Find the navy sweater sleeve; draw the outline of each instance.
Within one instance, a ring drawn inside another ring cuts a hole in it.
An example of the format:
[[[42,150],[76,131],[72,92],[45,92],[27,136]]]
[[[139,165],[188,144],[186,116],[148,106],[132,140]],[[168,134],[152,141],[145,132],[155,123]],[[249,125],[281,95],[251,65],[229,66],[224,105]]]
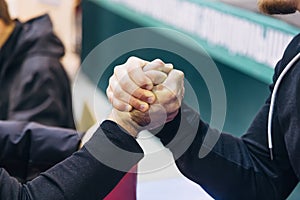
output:
[[[187,177],[200,185],[211,195],[217,199],[286,199],[297,184],[300,178],[300,159],[299,155],[300,147],[300,136],[299,132],[300,128],[300,61],[298,61],[294,67],[289,71],[280,86],[274,108],[272,138],[273,144],[274,160],[270,160],[267,137],[267,123],[270,104],[270,99],[267,99],[250,126],[246,133],[240,139],[229,134],[218,132],[202,121],[196,112],[184,105],[181,110],[181,113],[171,122],[167,124],[157,135],[166,147],[172,151],[176,164],[181,172]],[[281,61],[277,64],[273,81],[275,83],[280,73],[288,63],[300,50],[300,35],[297,35],[288,47]],[[202,159],[200,151],[203,148],[210,152]],[[203,141],[212,141],[218,137],[217,143],[212,145]],[[273,85],[269,86],[272,92]]]
[[[33,180],[24,184],[18,183],[14,178],[10,177],[6,171],[2,168],[0,170],[0,199],[5,199],[18,200],[22,199],[39,200],[41,199],[46,200],[60,200],[67,199],[78,200],[93,199],[97,200],[102,199],[113,189],[131,167],[133,167],[143,156],[142,150],[134,138],[127,134],[114,123],[110,121],[105,121],[86,145],[80,150],[65,160],[43,173]],[[114,161],[121,166],[123,171],[117,170],[101,160],[102,156]],[[131,152],[131,157],[127,158],[125,163],[122,162],[126,159],[120,158],[120,155],[114,151],[115,148],[122,149],[127,152]],[[105,145],[106,149],[102,149]],[[99,148],[103,150],[98,151]]]
[[[78,150],[80,139],[78,133],[74,130],[46,126],[31,122],[30,123],[13,121],[0,121],[0,144],[1,148],[0,155],[0,166],[5,168],[9,173],[11,175],[17,178],[22,182],[29,180],[36,176],[41,172],[51,167],[55,164],[70,156],[74,152]]]
[[[16,25],[12,34],[3,47],[1,53],[1,68],[2,72],[1,83],[1,95],[5,95],[2,99],[1,115],[2,119],[20,121],[32,121],[47,125],[69,128],[75,129],[72,107],[71,91],[69,79],[60,61],[64,53],[64,48],[62,43],[55,34],[52,27],[52,23],[48,15],[43,15],[22,23],[16,20]]]
[[[157,135],[162,141],[164,145],[170,149],[173,154],[177,167],[186,177],[202,186],[211,196],[217,199],[285,199],[297,184],[297,180],[289,162],[288,158],[281,136],[275,137],[277,145],[276,149],[280,153],[276,153],[274,162],[270,160],[266,136],[266,121],[268,106],[264,106],[257,116],[249,130],[241,139],[225,133],[221,133],[211,128],[199,118],[198,114],[190,108],[183,106],[181,112],[174,121],[166,125],[162,131]],[[209,144],[203,144],[203,140],[209,133],[212,138],[219,137],[217,142],[206,156],[202,158],[200,154],[200,149],[204,147],[210,149]]]
[[[69,80],[58,58],[46,55],[34,55],[32,56],[28,56],[23,61],[18,74],[16,74],[14,80],[11,85],[11,91],[9,94],[9,103],[7,117],[8,120],[23,121],[34,121],[46,125],[75,129],[72,107],[71,92]]]

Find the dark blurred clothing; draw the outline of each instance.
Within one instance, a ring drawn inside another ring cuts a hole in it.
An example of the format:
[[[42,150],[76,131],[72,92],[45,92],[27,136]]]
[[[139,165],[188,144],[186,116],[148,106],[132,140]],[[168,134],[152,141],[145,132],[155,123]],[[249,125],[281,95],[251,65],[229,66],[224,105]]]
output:
[[[122,166],[123,170],[128,171],[140,161],[143,157],[143,151],[135,139],[127,133],[120,129],[118,125],[110,121],[104,121],[90,140],[85,145],[82,149],[75,153],[71,156],[42,174],[37,178],[25,184],[18,183],[15,179],[10,177],[4,169],[0,167],[0,199],[19,200],[63,200],[67,199],[76,200],[95,200],[104,199],[107,195],[121,180],[126,174],[126,172],[120,171],[102,163],[102,159],[110,158],[118,166]],[[29,131],[36,132],[36,129],[28,124],[19,130],[14,130],[15,133]],[[42,129],[49,132],[47,135],[57,131],[49,129]],[[11,152],[17,156],[18,153],[14,147]],[[124,157],[124,152],[131,153],[129,157]],[[127,199],[126,194],[119,199]],[[122,149],[122,151],[116,151],[116,147]],[[10,126],[6,131],[13,129]],[[100,147],[106,147],[105,149]]]
[[[220,133],[201,120],[200,115],[189,107],[182,105],[181,112],[172,122],[168,123],[160,133],[156,134],[161,140],[171,151],[176,159],[176,164],[179,170],[188,178],[201,186],[215,199],[245,200],[262,199],[279,200],[286,199],[299,182],[300,178],[300,68],[300,60],[297,60],[283,78],[276,96],[272,121],[273,125],[272,134],[274,161],[270,157],[270,152],[268,145],[267,128],[271,97],[274,87],[282,72],[288,64],[300,51],[300,33],[289,43],[281,60],[276,64],[273,82],[270,86],[270,95],[256,116],[247,132],[240,138],[224,133]],[[204,158],[200,157],[200,149],[205,149],[210,152]],[[212,139],[205,140],[206,136],[213,139],[219,137],[217,142],[213,147],[210,141]],[[188,147],[185,152],[181,152],[184,147]]]
[[[60,61],[64,53],[64,48],[62,43],[53,32],[52,28],[52,24],[48,15],[44,15],[23,23],[16,20],[16,26],[12,34],[5,43],[0,51],[0,120],[33,121],[48,125],[70,128],[75,128],[73,117],[70,85],[68,77]]]
[[[0,166],[6,169],[10,175],[16,177],[21,182],[25,182],[32,179],[40,174],[41,172],[46,170],[68,157],[78,149],[80,142],[79,134],[74,130],[47,126],[36,123],[19,122],[15,121],[0,121],[0,145],[1,149],[0,154]]]

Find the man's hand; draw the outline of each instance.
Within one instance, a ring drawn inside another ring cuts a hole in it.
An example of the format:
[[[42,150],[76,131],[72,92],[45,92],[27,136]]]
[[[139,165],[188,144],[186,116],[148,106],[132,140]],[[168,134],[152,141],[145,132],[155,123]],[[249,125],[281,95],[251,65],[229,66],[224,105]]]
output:
[[[146,129],[153,129],[158,127],[171,120],[176,116],[181,105],[184,93],[184,73],[178,70],[172,70],[173,66],[170,64],[165,64],[159,59],[155,60],[150,63],[134,57],[131,58],[123,65],[116,67],[114,74],[110,79],[110,84],[107,90],[107,94],[114,107],[110,116],[110,119],[116,122],[129,132],[131,135],[136,136],[139,131]],[[138,77],[146,82],[150,79],[151,83],[148,82],[144,88],[145,84],[137,83],[134,77]],[[148,97],[152,95],[154,98],[154,102],[145,101],[147,98],[148,92],[152,93]],[[146,109],[141,109],[139,105],[144,104],[148,105]],[[149,88],[149,84],[152,88],[150,92]],[[139,95],[132,95],[134,93]],[[130,67],[130,63],[133,67]],[[131,94],[130,92],[135,91]]]
[[[155,95],[151,91],[154,85],[158,84],[164,81],[167,75],[174,67],[170,64],[164,64],[161,60],[157,59],[150,63],[141,59],[134,57],[130,57],[125,64],[121,65],[115,67],[113,76],[109,79],[109,85],[106,91],[109,101],[112,103],[113,107],[120,111],[130,111],[134,108],[143,112],[147,111],[149,108],[149,104],[156,102]]]
[[[176,70],[172,70],[167,77],[163,83],[154,86],[152,90],[156,97],[156,101],[150,105],[150,109],[146,112],[144,112],[134,109],[130,112],[123,112],[118,110],[114,108],[113,109],[109,118],[110,120],[114,121],[118,124],[133,136],[136,137],[139,132],[146,129],[149,130],[157,128],[161,126],[167,122],[173,120],[177,114],[181,104],[184,94],[184,75],[182,71]]]
[[[156,97],[156,101],[150,107],[149,111],[145,112],[140,111],[135,109],[130,112],[132,118],[139,126],[146,127],[148,130],[156,128],[174,119],[174,118],[178,113],[179,108],[181,107],[181,103],[184,95],[184,75],[182,71],[176,70],[172,70],[164,82],[155,86],[152,90]]]

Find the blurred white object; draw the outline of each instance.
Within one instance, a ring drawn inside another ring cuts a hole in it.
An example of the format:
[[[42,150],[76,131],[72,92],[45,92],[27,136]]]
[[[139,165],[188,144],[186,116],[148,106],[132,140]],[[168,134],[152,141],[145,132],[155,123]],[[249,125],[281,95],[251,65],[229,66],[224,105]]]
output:
[[[62,1],[60,0],[38,0],[42,3],[43,3],[55,6],[59,6],[60,5]]]
[[[62,41],[66,49],[66,55],[63,60],[63,63],[69,75],[73,75],[80,65],[80,61],[78,59],[75,65],[73,60],[71,64],[70,61],[75,57],[69,54],[74,54],[76,41],[75,38],[75,8],[77,1],[75,0],[21,0],[7,0],[10,12],[12,17],[20,19],[21,21],[25,21],[34,17],[47,13],[49,14],[53,23],[54,31]]]
[[[10,14],[12,18],[16,18],[18,15],[18,10],[17,1],[19,0],[6,0],[8,4]]]

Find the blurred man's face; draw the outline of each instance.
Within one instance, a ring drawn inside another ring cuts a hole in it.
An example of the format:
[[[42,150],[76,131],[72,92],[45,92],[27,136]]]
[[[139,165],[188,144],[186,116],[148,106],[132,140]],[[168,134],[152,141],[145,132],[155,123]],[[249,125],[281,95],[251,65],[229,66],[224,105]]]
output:
[[[294,13],[297,9],[297,1],[299,0],[258,0],[258,2],[259,10],[264,13],[269,14],[287,14]]]

